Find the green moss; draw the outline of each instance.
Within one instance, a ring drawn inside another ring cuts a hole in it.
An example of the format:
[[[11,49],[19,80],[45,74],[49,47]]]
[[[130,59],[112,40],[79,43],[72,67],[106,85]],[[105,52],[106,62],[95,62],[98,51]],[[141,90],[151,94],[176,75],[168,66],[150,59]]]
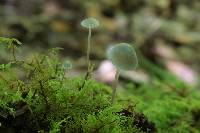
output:
[[[0,65],[0,132],[7,132],[10,130],[14,130],[20,132],[49,132],[53,133],[64,132],[82,132],[86,133],[90,132],[105,133],[143,133],[155,133],[153,132],[163,133],[167,132],[174,133],[200,133],[200,95],[199,91],[193,89],[184,84],[180,84],[179,80],[170,80],[171,75],[161,75],[162,71],[153,66],[152,72],[156,72],[162,78],[152,78],[153,82],[136,87],[132,84],[128,84],[119,92],[116,104],[112,105],[110,101],[112,89],[108,86],[97,82],[91,79],[87,80],[78,77],[73,79],[69,77],[67,73],[71,67],[71,63],[65,61],[64,63],[59,59],[58,54],[59,48],[56,48],[49,51],[45,54],[36,55],[31,59],[25,60],[27,61],[17,59],[9,63]],[[84,80],[85,82],[84,88],[80,89],[80,88]],[[164,83],[162,79],[166,79]]]
[[[199,112],[200,104],[200,94],[198,90],[194,90],[188,89],[185,93],[185,90],[171,87],[164,83],[161,84],[157,83],[161,81],[157,81],[156,83],[152,83],[151,85],[143,85],[139,88],[135,88],[130,84],[126,87],[128,90],[128,92],[124,92],[128,95],[127,93],[132,96],[135,101],[137,101],[136,108],[139,112],[143,112],[147,118],[151,121],[155,123],[157,131],[160,133],[167,132],[174,133],[181,132],[186,133],[191,132],[193,133],[200,132],[199,124],[200,116],[199,118],[200,110]],[[184,90],[184,95],[182,95],[183,93]]]
[[[111,88],[103,84],[98,83],[91,79],[85,82],[84,88],[79,89],[84,80],[84,79],[78,77],[73,79],[69,78],[66,72],[71,68],[71,64],[66,65],[66,62],[62,63],[58,56],[59,47],[51,50],[46,54],[35,55],[33,58],[28,61],[20,60],[15,60],[7,64],[2,64],[0,72],[0,107],[1,109],[0,113],[1,127],[5,132],[11,128],[20,132],[50,132],[54,133],[59,132],[112,132],[142,132],[139,128],[134,125],[135,120],[134,115],[127,116],[119,112],[127,108],[121,105],[111,106],[110,100],[111,96]],[[135,112],[131,112],[132,115]]]

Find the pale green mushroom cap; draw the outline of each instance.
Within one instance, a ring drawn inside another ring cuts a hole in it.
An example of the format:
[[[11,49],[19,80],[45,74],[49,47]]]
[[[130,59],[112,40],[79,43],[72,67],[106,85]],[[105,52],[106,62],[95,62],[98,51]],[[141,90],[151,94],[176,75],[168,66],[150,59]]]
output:
[[[89,29],[95,28],[99,26],[99,21],[96,19],[91,17],[89,18],[84,19],[81,23],[81,27],[82,26]]]
[[[134,48],[130,45],[126,43],[121,43],[117,44],[112,47],[108,50],[107,55],[108,57],[117,68],[121,70],[133,70],[137,67],[138,63],[138,61],[136,53]]]

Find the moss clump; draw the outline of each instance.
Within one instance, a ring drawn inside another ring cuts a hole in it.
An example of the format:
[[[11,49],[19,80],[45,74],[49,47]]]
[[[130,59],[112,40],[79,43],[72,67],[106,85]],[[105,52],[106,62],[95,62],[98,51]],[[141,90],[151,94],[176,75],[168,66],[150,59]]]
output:
[[[79,77],[72,79],[67,76],[67,72],[71,67],[70,63],[65,61],[64,64],[58,57],[59,48],[56,48],[49,51],[45,54],[35,55],[32,59],[26,60],[20,60],[17,58],[11,62],[0,64],[0,132],[19,132],[23,133],[36,132],[49,132],[53,133],[66,132],[88,133],[92,132],[103,133],[156,133],[154,132],[163,133],[199,133],[200,131],[200,92],[189,87],[181,82],[173,76],[154,66],[148,63],[147,67],[151,67],[149,70],[159,76],[152,79],[153,83],[142,84],[136,88],[131,83],[122,89],[118,96],[116,104],[112,105],[110,101],[111,97],[111,88],[103,84],[98,83],[92,79],[88,79],[85,83],[84,88],[79,89],[85,79],[79,78]],[[4,41],[3,43],[8,43]]]
[[[200,131],[199,125],[200,123],[200,101],[199,103],[200,97],[200,93],[198,90],[188,89],[188,85],[187,88],[174,88],[164,83],[157,79],[157,82],[155,82],[151,84],[144,84],[137,88],[136,88],[130,84],[125,88],[127,88],[126,92],[123,92],[123,96],[125,93],[127,98],[129,96],[128,95],[134,99],[137,104],[136,105],[135,109],[139,112],[143,112],[146,117],[151,121],[155,123],[156,127],[158,133],[163,133],[167,132],[174,133],[199,133]]]
[[[66,65],[66,62],[62,63],[58,57],[59,48],[56,48],[51,50],[46,54],[35,55],[32,59],[26,61],[24,60],[15,60],[9,63],[0,65],[0,109],[0,125],[1,123],[0,131],[3,132],[15,131],[20,132],[53,132],[51,133],[60,132],[100,132],[104,133],[117,132],[148,132],[155,132],[154,124],[148,121],[147,118],[143,116],[152,127],[141,128],[140,123],[136,123],[139,115],[132,109],[126,109],[129,108],[118,104],[112,106],[110,102],[111,89],[107,86],[96,82],[91,79],[86,81],[84,88],[80,90],[79,88],[84,79],[80,78],[71,79],[67,76],[67,72],[71,65]],[[129,115],[124,114],[124,110],[128,110]]]

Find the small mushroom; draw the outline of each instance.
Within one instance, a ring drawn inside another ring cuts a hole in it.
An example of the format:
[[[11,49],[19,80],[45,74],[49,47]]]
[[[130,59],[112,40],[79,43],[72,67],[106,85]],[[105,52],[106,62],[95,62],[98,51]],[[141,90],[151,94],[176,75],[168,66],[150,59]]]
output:
[[[96,19],[91,17],[89,18],[84,19],[81,23],[81,27],[82,26],[86,28],[91,29],[95,28],[99,26],[99,21]]]
[[[88,68],[86,76],[87,74],[88,76],[91,68],[90,61],[90,56],[91,42],[91,35],[92,29],[98,27],[99,25],[99,21],[97,19],[90,17],[91,18],[87,18],[82,21],[81,22],[81,26],[88,29],[89,30],[88,37],[87,52],[87,66]]]
[[[136,69],[137,65],[138,65],[138,61],[137,56],[135,50],[130,44],[126,43],[119,43],[108,49],[107,54],[109,60],[111,60],[113,64],[114,64],[117,69],[115,77],[115,80],[113,84],[113,88],[112,99],[111,98],[112,105],[115,101],[116,89],[117,88],[118,80],[120,72],[120,71],[125,70],[125,71],[129,70],[133,70]]]
[[[87,60],[86,58],[87,64],[87,72],[85,76],[85,79],[83,83],[79,89],[83,88],[85,84],[85,83],[91,75],[93,67],[92,69],[92,67],[90,63],[90,57],[91,41],[91,37],[92,29],[98,27],[99,25],[99,21],[94,18],[90,17],[91,18],[87,18],[82,21],[81,22],[81,26],[88,29],[89,30],[88,34],[88,38],[87,51]]]

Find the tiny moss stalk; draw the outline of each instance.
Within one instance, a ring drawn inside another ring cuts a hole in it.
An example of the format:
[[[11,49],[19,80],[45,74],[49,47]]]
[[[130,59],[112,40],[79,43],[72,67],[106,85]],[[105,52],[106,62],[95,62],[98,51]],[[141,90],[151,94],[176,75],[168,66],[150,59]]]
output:
[[[17,61],[16,58],[15,51],[15,47],[12,43],[12,52],[13,60],[16,61]]]
[[[88,67],[87,71],[89,74],[90,68],[90,64],[91,66],[90,61],[90,56],[91,42],[91,32],[92,32],[91,28],[89,28],[88,39],[87,52],[87,67]]]
[[[112,94],[111,103],[114,104],[115,102],[116,93],[117,87],[119,76],[119,70],[117,70],[115,76],[115,81],[113,83],[112,88],[113,90]]]

